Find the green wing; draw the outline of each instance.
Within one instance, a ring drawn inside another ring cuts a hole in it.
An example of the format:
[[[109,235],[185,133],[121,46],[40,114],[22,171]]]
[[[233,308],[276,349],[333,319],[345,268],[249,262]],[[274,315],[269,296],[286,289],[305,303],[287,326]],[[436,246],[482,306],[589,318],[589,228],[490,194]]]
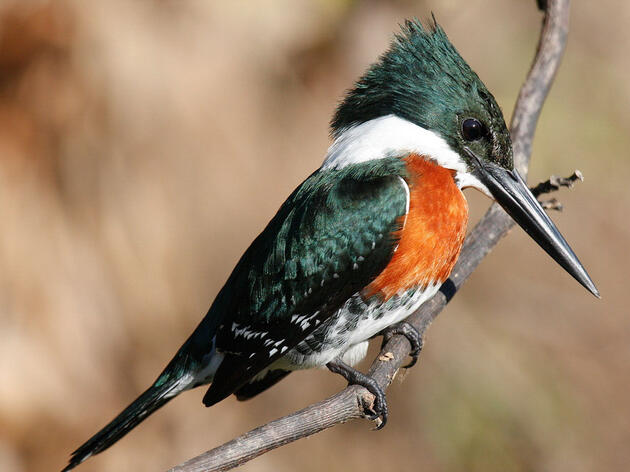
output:
[[[397,243],[393,236],[407,208],[407,192],[403,181],[404,167],[399,159],[383,159],[377,163],[357,164],[340,169],[314,172],[288,199],[271,222],[245,253],[223,290],[228,311],[217,333],[216,346],[225,356],[204,399],[204,403],[209,406],[228,396],[300,342],[341,307],[349,298],[370,283],[390,261]]]

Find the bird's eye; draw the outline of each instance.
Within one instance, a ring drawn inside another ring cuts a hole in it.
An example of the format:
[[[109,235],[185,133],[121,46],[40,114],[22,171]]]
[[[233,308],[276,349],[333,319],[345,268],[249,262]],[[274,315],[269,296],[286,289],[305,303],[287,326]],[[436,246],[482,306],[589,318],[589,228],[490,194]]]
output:
[[[473,118],[469,118],[464,120],[462,124],[462,134],[465,140],[470,141],[475,141],[483,137],[487,134],[487,130],[485,126],[478,120]]]

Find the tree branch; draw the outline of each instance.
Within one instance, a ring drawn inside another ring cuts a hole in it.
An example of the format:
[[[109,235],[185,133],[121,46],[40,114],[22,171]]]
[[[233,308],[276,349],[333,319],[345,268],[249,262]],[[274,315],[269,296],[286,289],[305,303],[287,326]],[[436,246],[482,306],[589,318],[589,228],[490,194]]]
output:
[[[365,411],[372,404],[373,396],[360,386],[350,386],[327,399],[287,416],[270,422],[218,447],[189,460],[171,469],[170,472],[222,471],[231,469],[273,449],[352,419],[365,417]],[[511,134],[514,150],[515,164],[521,174],[526,176],[536,123],[562,57],[568,32],[569,0],[550,0],[537,2],[546,9],[535,59],[520,92],[515,108],[511,125]],[[483,259],[514,224],[498,205],[493,204],[481,220],[473,229],[465,241],[459,260],[450,277],[443,285],[439,293],[423,305],[407,320],[424,335],[425,331]],[[411,349],[405,337],[395,336],[384,347],[368,372],[384,390],[388,387]],[[542,193],[554,189],[550,179],[549,184],[535,187],[536,191]]]
[[[552,175],[549,179],[536,185],[530,189],[535,197],[538,197],[539,195],[557,191],[562,187],[572,188],[577,181],[583,181],[583,175],[579,170],[575,170],[571,176],[565,178]],[[555,198],[541,201],[539,201],[544,210],[552,210],[561,211],[563,210],[563,206],[561,202]]]
[[[553,192],[558,190],[562,187],[572,188],[577,181],[583,181],[584,179],[583,175],[580,170],[575,170],[571,176],[565,178],[552,175],[549,179],[536,185],[530,189],[535,197],[537,197],[542,194]]]

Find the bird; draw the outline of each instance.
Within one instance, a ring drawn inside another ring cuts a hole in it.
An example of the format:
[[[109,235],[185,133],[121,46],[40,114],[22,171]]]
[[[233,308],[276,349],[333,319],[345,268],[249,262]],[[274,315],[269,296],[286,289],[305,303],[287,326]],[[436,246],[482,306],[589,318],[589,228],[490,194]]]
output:
[[[331,122],[331,142],[321,166],[299,185],[241,257],[203,319],[150,387],[101,430],[73,452],[64,472],[111,446],[156,410],[184,391],[210,384],[202,402],[208,408],[233,394],[240,400],[250,399],[271,387],[293,371],[316,367],[325,368],[366,389],[375,396],[369,417],[386,425],[388,410],[385,393],[372,378],[352,367],[366,355],[369,340],[380,335],[387,339],[396,334],[406,336],[412,346],[410,366],[415,363],[423,343],[419,332],[404,320],[437,292],[450,275],[463,243],[468,221],[468,205],[462,189],[475,188],[498,203],[555,261],[597,298],[598,290],[576,255],[515,169],[510,134],[495,98],[451,43],[442,27],[434,19],[425,23],[415,19],[405,20],[386,51],[355,83],[338,104]]]

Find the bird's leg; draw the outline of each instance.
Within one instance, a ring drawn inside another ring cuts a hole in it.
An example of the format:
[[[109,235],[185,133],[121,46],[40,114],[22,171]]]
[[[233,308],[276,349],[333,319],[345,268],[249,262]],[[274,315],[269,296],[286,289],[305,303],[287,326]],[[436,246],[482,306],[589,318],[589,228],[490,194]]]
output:
[[[419,331],[408,322],[402,322],[388,327],[380,333],[383,336],[382,349],[394,335],[402,335],[408,340],[411,346],[411,350],[409,354],[412,359],[410,363],[402,367],[405,368],[411,368],[416,364],[423,346],[423,338]]]
[[[388,408],[385,394],[383,390],[373,378],[349,366],[339,359],[336,359],[326,364],[327,368],[332,372],[342,375],[346,379],[350,385],[359,385],[367,389],[375,398],[373,405],[371,409],[375,414],[367,416],[370,420],[374,420],[380,417],[382,422],[375,429],[379,430],[383,428],[387,422],[388,414]]]

